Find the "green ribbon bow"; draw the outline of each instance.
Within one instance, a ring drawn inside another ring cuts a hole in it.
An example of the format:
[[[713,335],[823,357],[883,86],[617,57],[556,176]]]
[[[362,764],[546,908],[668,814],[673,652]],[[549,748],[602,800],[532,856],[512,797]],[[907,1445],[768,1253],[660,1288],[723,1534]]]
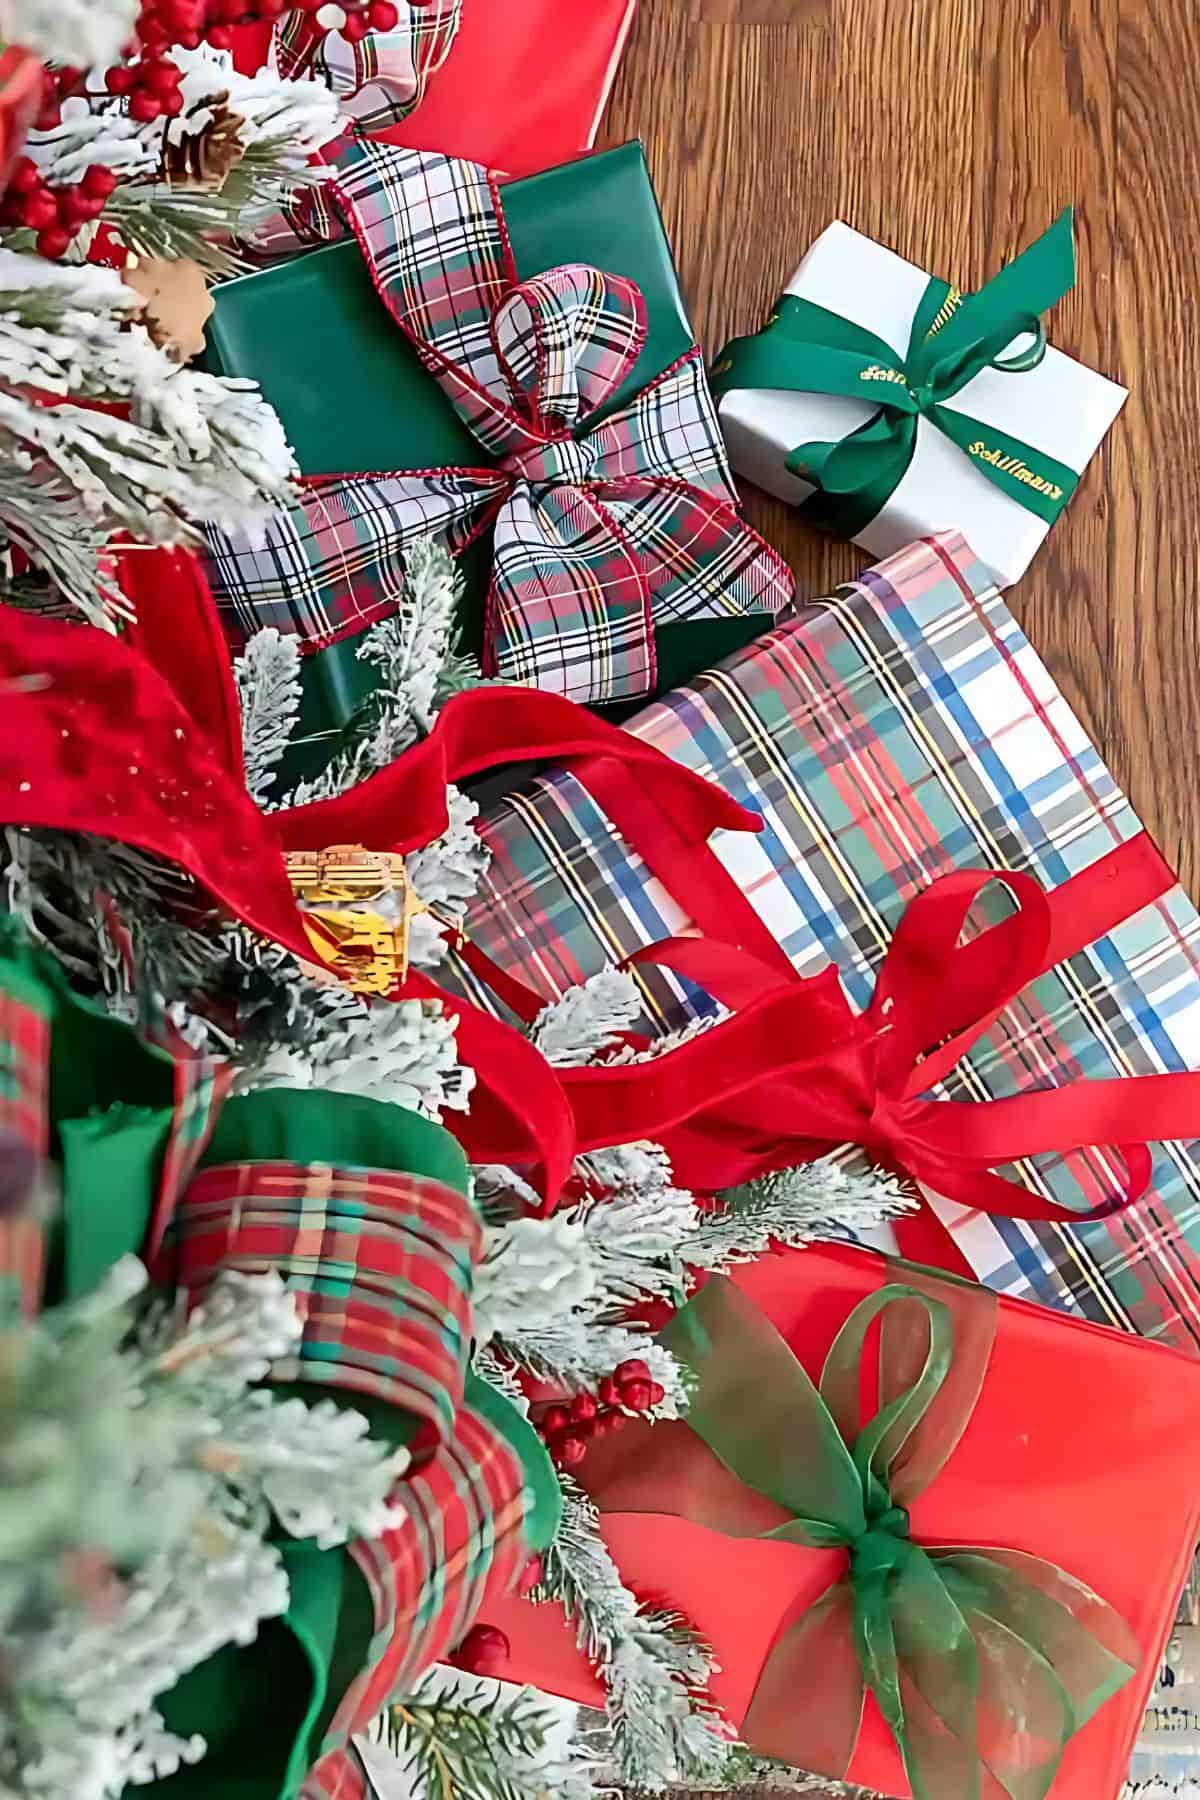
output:
[[[987,1773],[1012,1800],[1044,1800],[1068,1740],[1133,1673],[1140,1655],[1128,1626],[1102,1599],[1056,1566],[1030,1555],[989,1548],[928,1549],[911,1539],[907,1506],[927,1487],[954,1451],[980,1394],[994,1336],[995,1296],[904,1266],[905,1281],[882,1288],[855,1307],[832,1345],[817,1389],[772,1324],[728,1280],[713,1280],[678,1314],[661,1339],[698,1379],[687,1423],[750,1494],[739,1494],[715,1467],[712,1482],[690,1490],[687,1514],[729,1535],[762,1537],[848,1552],[848,1573],[775,1642],[743,1724],[751,1746],[813,1772],[842,1778],[850,1765],[869,1688],[899,1749],[914,1800],[978,1800]],[[867,1333],[881,1317],[878,1411],[860,1430],[860,1394]],[[762,1529],[762,1498],[784,1509],[786,1523]]]
[[[915,314],[904,356],[873,332],[798,296],[784,295],[764,332],[731,343],[713,370],[713,392],[771,389],[837,395],[874,403],[879,409],[869,421],[839,441],[803,443],[787,456],[787,469],[820,490],[800,510],[815,522],[853,536],[880,512],[913,461],[920,418],[925,418],[970,457],[977,469],[1018,504],[1052,524],[1079,483],[1077,472],[1030,444],[946,404],[988,367],[1014,374],[1026,373],[1042,361],[1047,343],[1040,316],[1070,291],[1075,281],[1072,212],[1068,207],[1046,233],[977,292],[969,295],[931,278]],[[1033,332],[1036,342],[1009,359],[1001,354],[1018,336]]]

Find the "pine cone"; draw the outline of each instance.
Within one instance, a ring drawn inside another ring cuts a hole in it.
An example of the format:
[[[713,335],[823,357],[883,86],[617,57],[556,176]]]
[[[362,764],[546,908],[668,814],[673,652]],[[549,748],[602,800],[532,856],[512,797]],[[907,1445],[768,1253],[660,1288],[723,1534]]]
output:
[[[230,172],[242,160],[244,148],[240,135],[244,121],[226,105],[229,95],[225,93],[208,96],[203,102],[171,124],[163,140],[161,173],[164,180],[174,187],[219,191]]]

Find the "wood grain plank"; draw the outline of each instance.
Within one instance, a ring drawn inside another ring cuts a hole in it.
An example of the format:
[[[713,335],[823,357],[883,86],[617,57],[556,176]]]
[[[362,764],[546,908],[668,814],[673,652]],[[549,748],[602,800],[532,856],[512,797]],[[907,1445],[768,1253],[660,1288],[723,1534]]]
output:
[[[835,215],[957,281],[976,284],[1042,230],[1064,203],[1076,204],[1080,281],[1052,322],[1059,347],[1133,387],[1133,397],[1064,517],[1010,603],[1193,894],[1200,891],[1200,663],[1195,605],[1200,489],[1200,332],[1197,328],[1200,71],[1192,0],[907,0],[645,0],[609,118],[609,139],[645,138],[698,330],[708,350],[758,324],[810,240]],[[748,492],[749,515],[789,555],[804,591],[820,591],[863,565],[860,552],[806,530],[778,504]]]
[[[1200,891],[1200,785],[1197,781],[1197,727],[1200,722],[1200,638],[1196,610],[1200,513],[1200,334],[1197,315],[1197,272],[1200,268],[1200,166],[1195,123],[1200,107],[1200,79],[1193,13],[1185,0],[1145,8],[1138,0],[1120,0],[1119,31],[1117,238],[1114,283],[1120,361],[1133,392],[1114,446],[1113,582],[1114,628],[1111,676],[1119,700],[1112,736],[1113,765],[1193,895]]]

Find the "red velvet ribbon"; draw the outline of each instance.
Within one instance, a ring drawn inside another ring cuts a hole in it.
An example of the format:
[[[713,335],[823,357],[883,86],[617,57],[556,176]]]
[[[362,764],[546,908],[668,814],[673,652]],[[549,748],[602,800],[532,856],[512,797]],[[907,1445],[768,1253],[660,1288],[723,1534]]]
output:
[[[307,959],[312,948],[279,851],[350,842],[403,852],[430,842],[448,827],[446,785],[499,765],[545,758],[576,767],[584,780],[635,790],[649,813],[633,822],[639,833],[656,824],[676,877],[717,828],[759,830],[762,824],[711,784],[565,699],[530,689],[483,688],[451,699],[428,737],[388,768],[339,798],[264,816],[243,787],[238,706],[226,649],[202,570],[188,553],[136,549],[121,557],[122,584],[138,607],[137,648],[105,634],[0,608],[0,681],[10,680],[0,754],[0,816],[12,823],[89,832],[141,847],[185,869],[233,915]],[[457,1019],[459,1048],[480,1079],[469,1115],[454,1125],[474,1160],[539,1165],[546,1206],[553,1207],[571,1170],[575,1149],[574,1118],[557,1074],[521,1034],[413,971],[395,997],[437,997]]]
[[[677,939],[652,947],[632,960],[670,968],[735,1009],[732,1017],[656,1063],[563,1073],[584,1151],[613,1141],[614,1129],[664,1142],[681,1185],[713,1191],[857,1142],[879,1162],[970,1208],[1009,1217],[1074,1223],[1106,1216],[1138,1199],[1151,1182],[1150,1142],[1200,1136],[1200,1073],[1082,1081],[988,1101],[951,1101],[927,1096],[1029,982],[1170,890],[1174,877],[1144,833],[1047,896],[1033,877],[1006,871],[959,871],[938,879],[909,905],[889,947],[868,1010],[855,1015],[832,967],[811,980],[784,980],[746,951],[701,939]],[[994,1172],[996,1166],[1047,1152],[1064,1152],[1106,1146],[1125,1165],[1111,1198],[1089,1213],[1069,1210]],[[1012,917],[964,943],[960,938],[971,906],[991,882],[1002,882],[1017,904]],[[935,1246],[943,1266],[950,1258],[948,1236],[924,1217],[901,1240],[907,1254]]]
[[[760,829],[760,821],[668,758],[556,697],[524,689],[486,689],[449,703],[431,736],[391,767],[337,800],[282,812],[270,820],[289,847],[314,848],[340,841],[405,851],[446,829],[445,784],[506,762],[565,758],[627,840],[686,906],[705,936],[653,946],[634,960],[660,964],[709,989],[734,1015],[666,1057],[622,1067],[559,1071],[553,1087],[568,1099],[581,1150],[647,1137],[667,1144],[680,1182],[708,1193],[770,1170],[796,1165],[848,1142],[861,1143],[876,1160],[963,1204],[1009,1217],[1077,1222],[1125,1207],[1149,1186],[1151,1142],[1200,1135],[1200,1074],[1091,1081],[980,1102],[931,1099],[927,1095],[1029,982],[1168,892],[1174,877],[1147,836],[1134,838],[1047,895],[1030,876],[1003,871],[961,871],[943,877],[910,904],[896,932],[865,1014],[852,1012],[835,969],[802,980],[706,842],[714,828]],[[527,1064],[499,1066],[530,1046],[478,1010],[443,995],[460,1017],[462,1052],[484,1075],[485,1090],[463,1135],[479,1160],[513,1161],[513,1117],[541,1144],[549,1200],[573,1153],[571,1125]],[[1110,1147],[1125,1166],[1111,1198],[1089,1215],[1072,1212],[995,1173],[997,1164],[1084,1147]],[[968,1271],[948,1235],[929,1213],[900,1231],[906,1253]],[[963,943],[962,930],[978,895],[992,881],[1001,881],[1017,904],[1012,917]],[[185,642],[161,632],[158,649],[186,690],[198,673]],[[205,658],[203,714],[224,721],[230,709],[213,696],[223,659]],[[535,1016],[540,1000],[505,975],[498,984],[523,1017]],[[439,994],[435,985],[411,976],[406,992]]]

